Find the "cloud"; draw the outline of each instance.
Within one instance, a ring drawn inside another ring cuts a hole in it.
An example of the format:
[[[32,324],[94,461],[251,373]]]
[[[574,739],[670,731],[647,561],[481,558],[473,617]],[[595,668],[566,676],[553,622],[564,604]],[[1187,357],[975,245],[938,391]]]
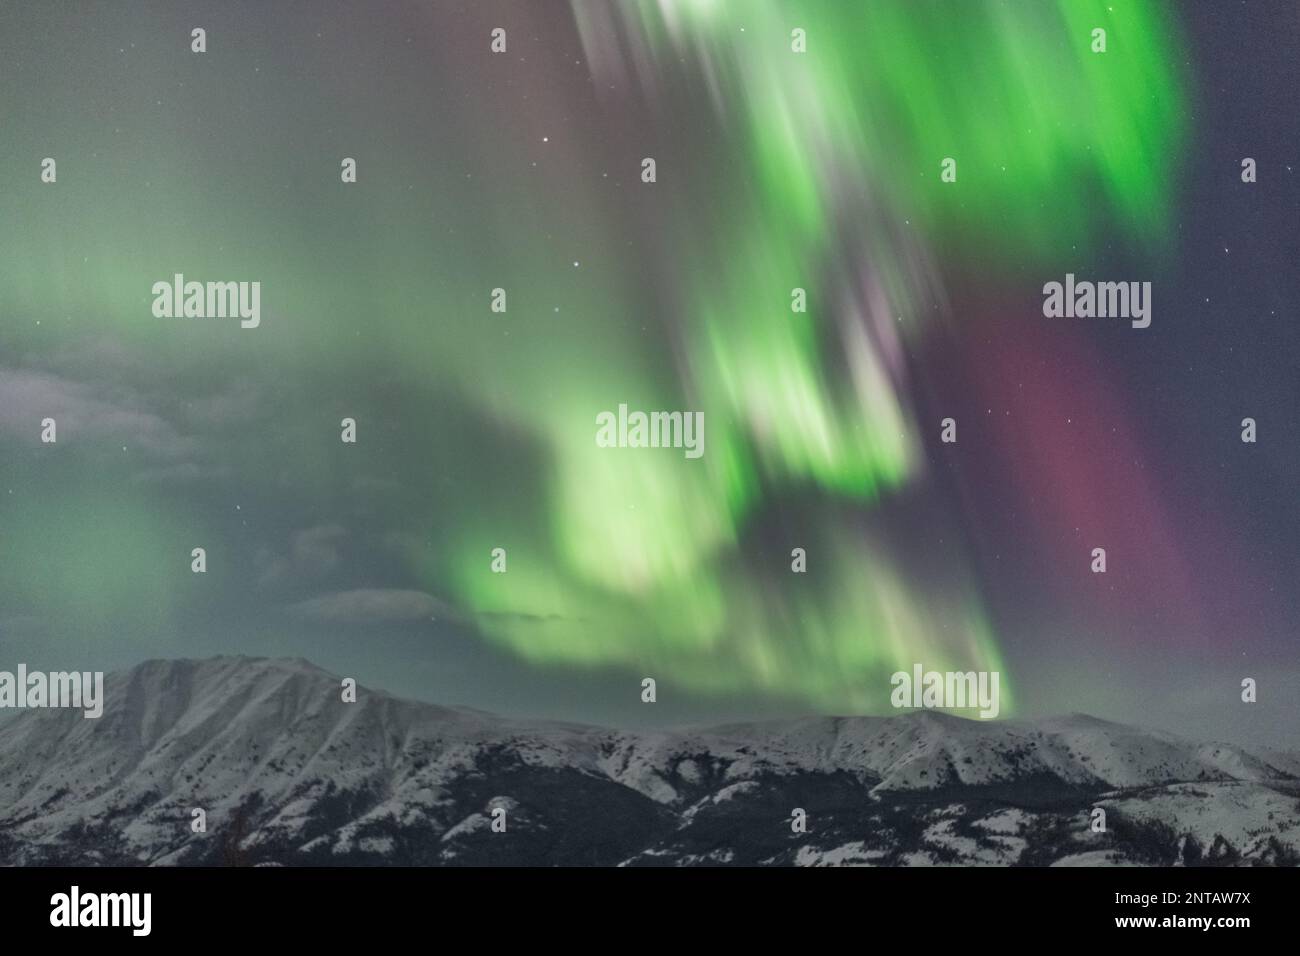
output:
[[[264,587],[273,587],[288,583],[310,581],[326,576],[342,563],[338,543],[347,537],[347,530],[338,525],[329,524],[312,527],[298,532],[294,536],[290,553],[287,557],[276,556],[265,550],[259,552],[255,559],[261,568],[257,582]]]
[[[122,445],[144,452],[151,459],[132,479],[145,484],[166,484],[229,479],[231,466],[218,463],[213,435],[246,427],[257,420],[263,401],[262,389],[249,378],[224,379],[207,390],[194,377],[155,363],[117,340],[101,336],[58,347],[47,355],[23,356],[15,367],[0,366],[0,431],[31,438],[38,435],[42,418],[56,419],[60,443],[70,439],[84,447]]]
[[[224,390],[195,398],[186,404],[185,417],[194,424],[209,428],[221,429],[246,425],[256,420],[260,414],[264,401],[261,388],[250,380],[244,380],[233,384]]]
[[[43,418],[53,418],[57,422],[60,440],[83,436],[91,440],[128,441],[162,459],[174,460],[195,451],[193,440],[181,435],[165,420],[129,396],[111,396],[101,389],[47,372],[0,368],[0,429],[37,440]]]
[[[359,624],[410,621],[449,617],[453,614],[442,601],[424,592],[412,590],[390,589],[357,589],[326,594],[288,606],[290,613],[295,617],[318,622]]]

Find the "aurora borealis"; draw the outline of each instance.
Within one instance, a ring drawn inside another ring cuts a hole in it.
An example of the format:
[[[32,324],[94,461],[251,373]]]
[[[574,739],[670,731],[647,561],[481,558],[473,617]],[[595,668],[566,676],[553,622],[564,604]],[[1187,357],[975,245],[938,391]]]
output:
[[[885,713],[893,670],[1000,670],[1003,715],[1071,709],[1177,725],[1192,693],[1225,682],[1202,718],[1225,734],[1247,732],[1225,714],[1238,677],[1266,674],[1296,691],[1297,464],[1295,288],[1295,106],[1294,67],[1263,62],[1244,80],[1232,47],[1288,21],[1284,6],[1228,31],[1209,7],[1097,0],[872,3],[663,0],[544,3],[235,4],[213,11],[141,3],[112,16],[95,4],[1,14],[0,75],[10,91],[0,149],[0,643],[38,667],[225,653],[295,654],[399,692],[493,709],[598,720],[674,720],[735,713]],[[1038,289],[1069,272],[1154,282],[1152,328],[1043,318]],[[153,316],[150,288],[177,273],[200,280],[261,282],[261,324]],[[599,447],[596,416],[619,407],[702,411],[707,453]],[[661,715],[636,710],[641,677],[657,678]],[[1103,580],[1088,572],[1088,553],[1102,545],[1113,563]],[[1238,422],[1258,418],[1261,443],[1243,447]],[[1240,157],[1258,158],[1260,182],[1241,184]],[[940,420],[956,419],[958,443],[939,444]],[[206,547],[209,571],[191,574],[190,550]],[[341,419],[357,420],[357,444],[339,442]],[[44,417],[58,420],[58,443],[40,443]],[[207,29],[207,53],[190,52],[192,27]],[[339,181],[343,158],[356,158],[357,183]],[[57,183],[40,182],[45,156],[57,159]],[[494,27],[507,30],[507,52],[488,49]],[[807,552],[807,573],[791,573],[794,548]]]

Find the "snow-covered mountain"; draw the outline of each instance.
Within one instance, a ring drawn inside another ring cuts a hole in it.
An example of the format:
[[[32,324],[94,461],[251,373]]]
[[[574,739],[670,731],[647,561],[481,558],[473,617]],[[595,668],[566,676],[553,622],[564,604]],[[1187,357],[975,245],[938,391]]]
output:
[[[68,710],[27,710],[0,720],[0,864],[287,864],[1053,864],[1296,863],[1300,861],[1300,755],[1255,755],[1225,744],[1204,744],[1077,715],[1038,722],[977,722],[935,713],[740,724],[697,731],[630,733],[576,725],[516,721],[359,690],[356,703],[342,702],[339,679],[304,661],[222,657],[203,661],[151,661],[106,678],[104,716],[94,721]],[[791,829],[794,808],[807,812],[807,831]],[[1090,827],[1095,807],[1106,811],[1104,833]],[[195,808],[206,811],[206,832],[191,828]],[[505,809],[505,833],[491,828],[496,809]]]

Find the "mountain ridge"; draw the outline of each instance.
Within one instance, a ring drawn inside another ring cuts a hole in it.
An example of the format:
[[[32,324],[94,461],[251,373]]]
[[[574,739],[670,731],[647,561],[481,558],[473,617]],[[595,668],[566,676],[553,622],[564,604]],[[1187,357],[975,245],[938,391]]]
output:
[[[355,704],[341,701],[340,678],[301,658],[224,657],[150,661],[106,676],[104,716],[90,721],[71,711],[31,710],[0,722],[0,861],[11,863],[578,863],[1057,863],[1101,852],[1105,862],[1179,862],[1223,838],[1223,862],[1290,862],[1297,851],[1297,758],[1142,730],[1084,715],[982,722],[929,711],[882,717],[813,717],[646,731],[500,717],[475,710],[414,701],[359,687]],[[1123,823],[1100,834],[1090,833],[1089,818],[1097,805]],[[795,806],[808,812],[808,833],[794,833],[789,822]],[[506,833],[492,832],[493,811],[505,809]],[[195,808],[206,813],[207,832],[190,829]]]

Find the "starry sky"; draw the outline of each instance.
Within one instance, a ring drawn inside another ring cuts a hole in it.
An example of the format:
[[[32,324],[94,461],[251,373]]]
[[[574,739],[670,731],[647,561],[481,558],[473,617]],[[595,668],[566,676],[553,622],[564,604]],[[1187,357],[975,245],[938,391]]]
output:
[[[1270,747],[1300,741],[1300,336],[1299,332],[1300,17],[1290,2],[771,2],[412,2],[10,5],[0,11],[0,666],[116,668],[157,656],[294,655],[401,695],[513,714],[635,725],[816,713],[886,713],[895,669],[998,669],[1007,717],[1072,712]],[[1151,281],[1153,323],[1043,317],[1042,286],[1069,273],[1099,281]],[[596,415],[619,407],[704,412],[706,454],[596,446]],[[151,287],[173,277],[261,283],[261,323],[154,316]],[[1259,703],[1240,703],[1241,678],[1259,680]],[[658,703],[640,703],[643,676],[657,679]],[[341,419],[357,420],[356,444],[340,441]],[[1257,420],[1258,442],[1241,442],[1242,418]],[[952,417],[958,442],[940,443],[940,420]],[[191,573],[192,548],[207,550],[207,572]],[[57,443],[40,441],[43,418],[57,420]],[[791,572],[791,549],[806,550],[807,573]],[[1090,571],[1095,547],[1107,549],[1107,573]],[[57,160],[57,182],[41,182],[43,158]],[[1257,182],[1241,182],[1242,158],[1256,160]],[[342,159],[356,159],[357,182],[341,182]],[[493,548],[506,550],[507,573],[491,571]],[[193,28],[206,30],[207,52],[191,52]]]

